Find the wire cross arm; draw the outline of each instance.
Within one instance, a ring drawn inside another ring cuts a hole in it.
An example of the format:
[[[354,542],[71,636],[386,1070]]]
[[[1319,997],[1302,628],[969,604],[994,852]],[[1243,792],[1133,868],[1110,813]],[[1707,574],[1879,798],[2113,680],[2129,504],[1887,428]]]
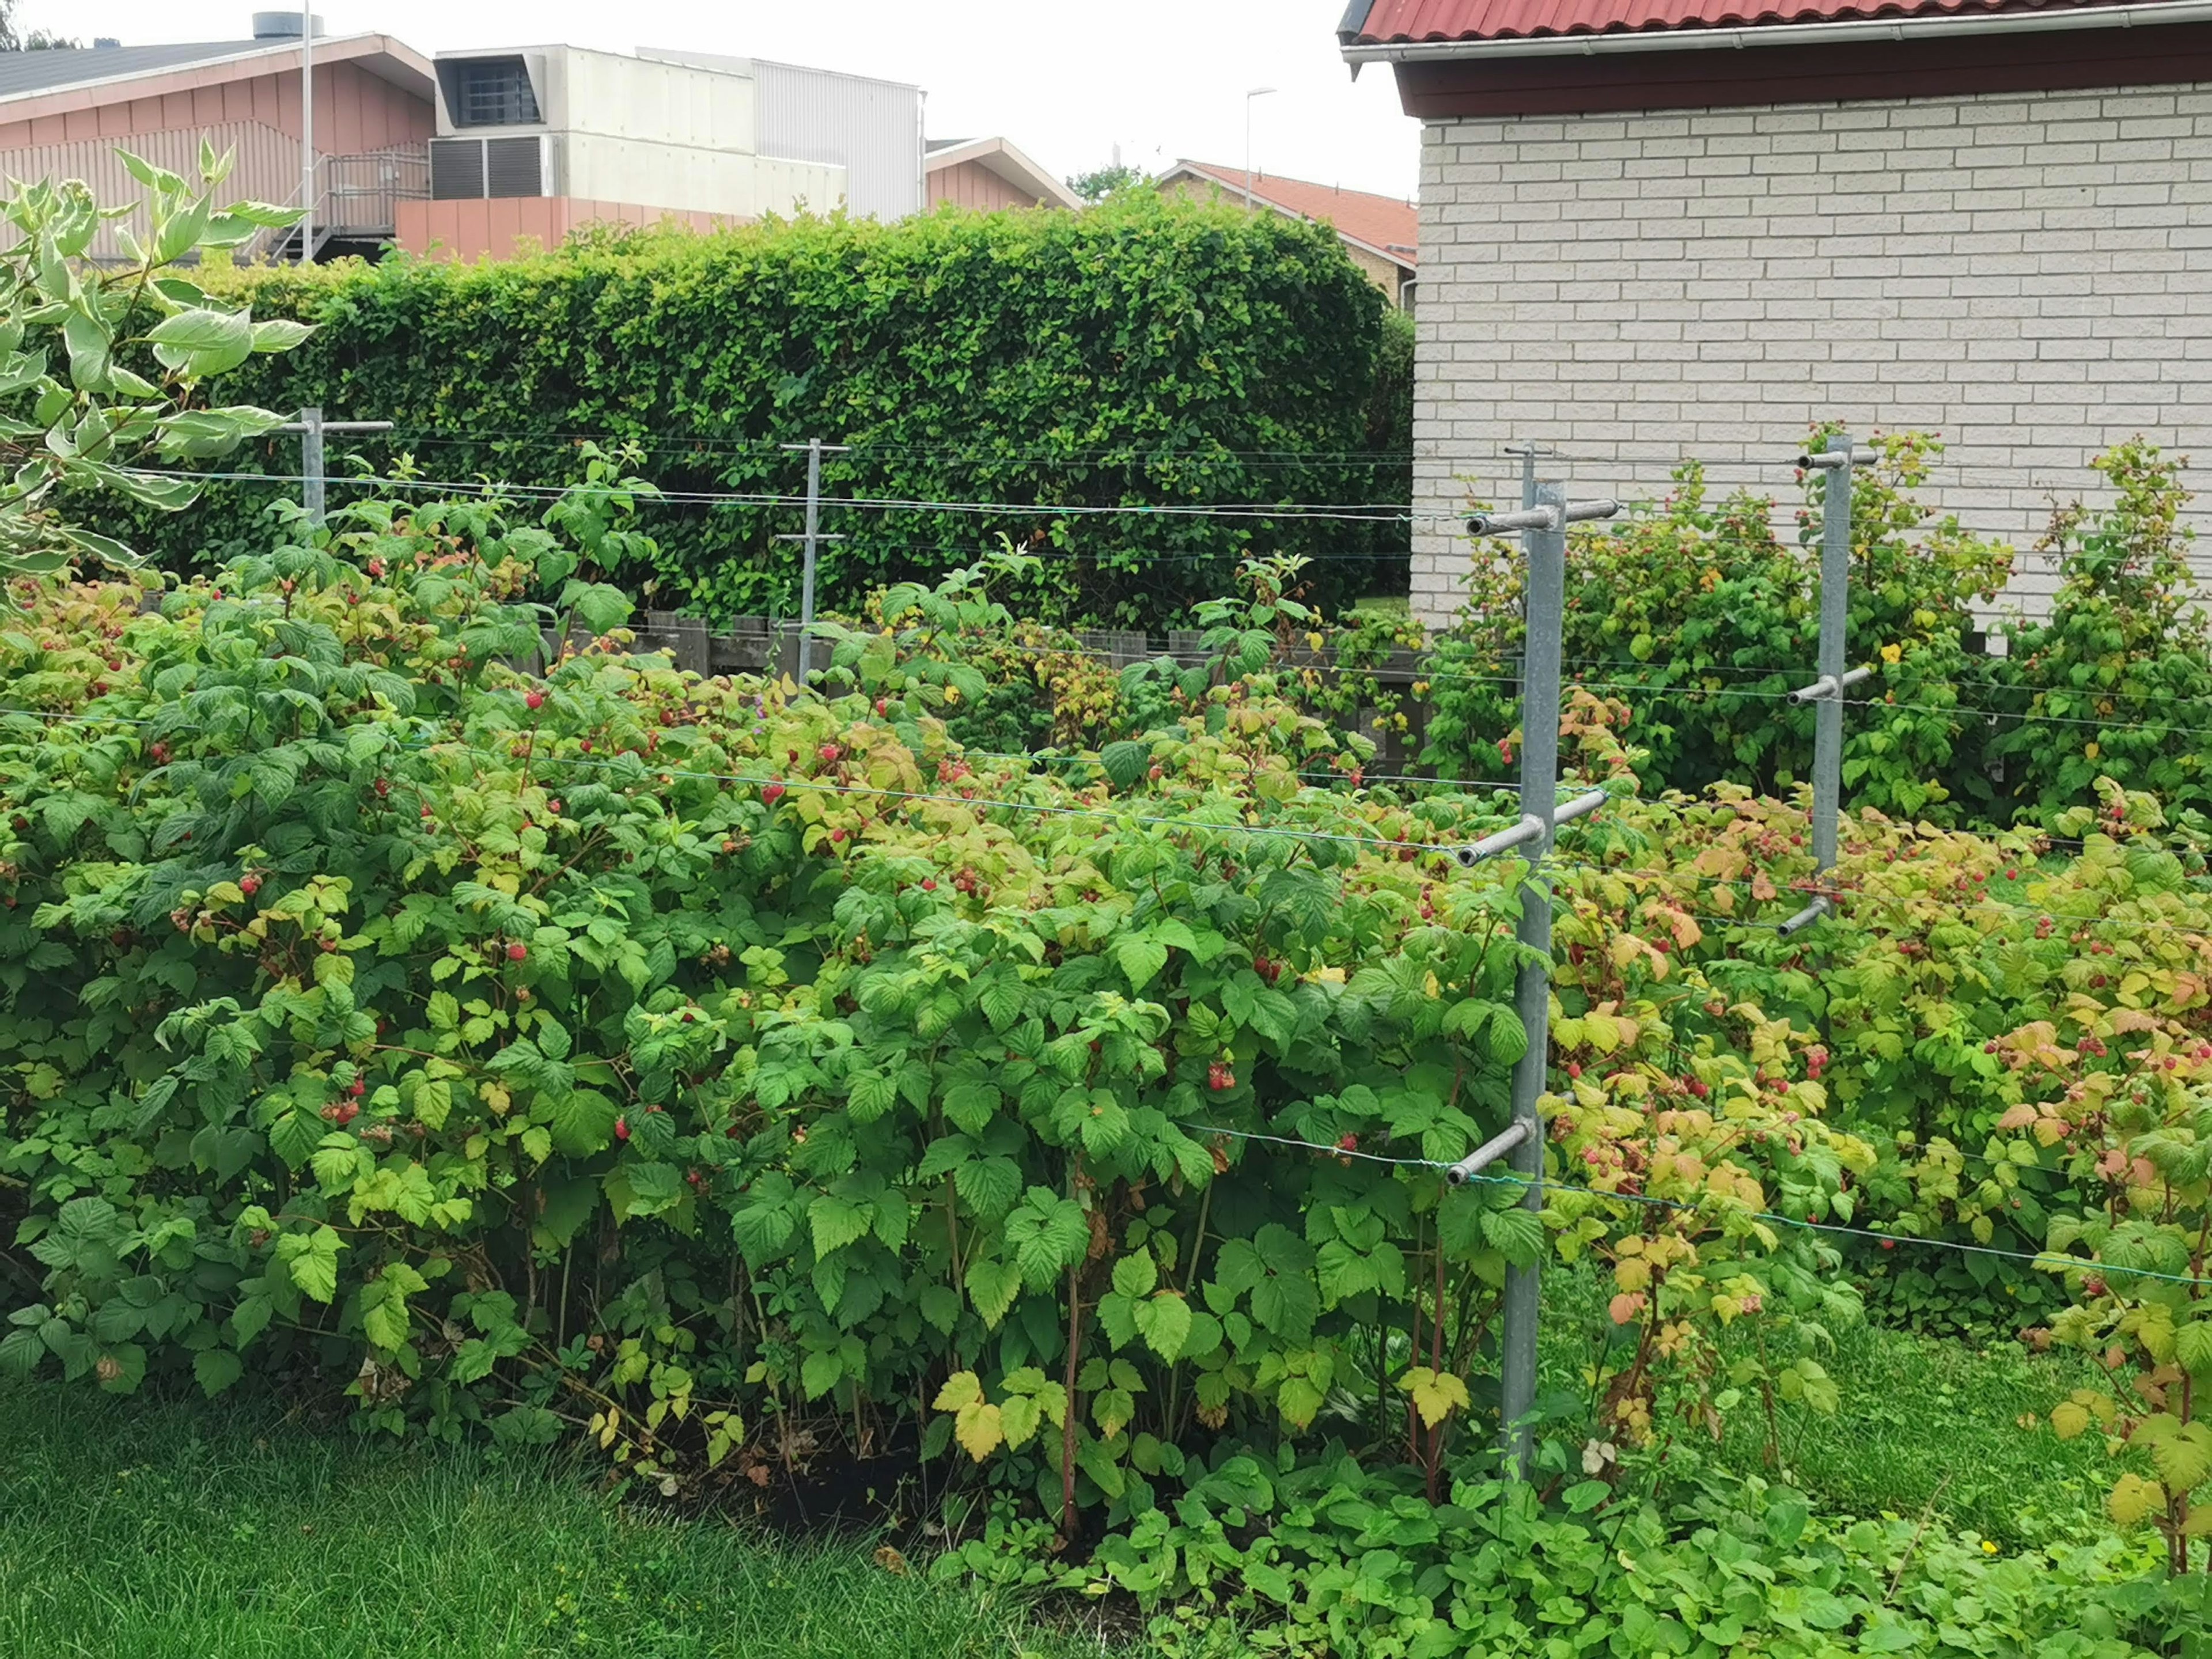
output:
[[[1871,666],[1863,666],[1845,672],[1840,678],[1825,675],[1812,684],[1790,692],[1789,696],[1790,702],[1802,705],[1825,698],[1839,697],[1842,692],[1869,679],[1874,672]]]
[[[1825,895],[1816,897],[1804,908],[1778,926],[1776,930],[1779,935],[1787,937],[1802,931],[1814,923],[1834,913],[1833,902]]]
[[[1802,453],[1798,459],[1798,467],[1807,469],[1831,469],[1850,466],[1864,468],[1877,465],[1881,458],[1875,451],[1854,449],[1846,443],[1844,447],[1813,453]]]
[[[1534,813],[1525,815],[1519,823],[1477,842],[1455,849],[1455,856],[1461,867],[1469,868],[1512,848],[1542,840],[1558,825],[1582,817],[1596,811],[1609,799],[1606,791],[1596,788],[1559,805],[1548,820]]]
[[[1446,1182],[1454,1187],[1462,1186],[1528,1140],[1533,1132],[1533,1126],[1525,1120],[1513,1123],[1502,1132],[1478,1147],[1465,1158],[1447,1167],[1444,1172]]]
[[[1610,519],[1621,512],[1621,504],[1614,499],[1565,502],[1562,507],[1542,505],[1518,510],[1472,513],[1466,520],[1468,534],[1484,536],[1531,531],[1554,531],[1570,524]]]

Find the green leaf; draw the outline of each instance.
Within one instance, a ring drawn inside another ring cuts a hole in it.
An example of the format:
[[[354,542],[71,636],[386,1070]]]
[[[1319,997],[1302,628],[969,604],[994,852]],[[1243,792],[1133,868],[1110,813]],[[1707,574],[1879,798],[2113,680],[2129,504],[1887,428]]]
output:
[[[271,319],[254,324],[252,329],[252,350],[258,354],[273,354],[294,349],[315,331],[313,325],[286,319]],[[236,215],[236,208],[228,210]]]
[[[1012,1307],[1021,1287],[1021,1273],[1016,1266],[981,1255],[970,1261],[963,1281],[974,1304],[988,1328],[995,1329]]]
[[[824,1194],[815,1198],[807,1209],[817,1258],[825,1257],[865,1237],[871,1230],[872,1206],[857,1206],[835,1195]]]
[[[748,1200],[732,1212],[732,1235],[749,1267],[757,1270],[785,1255],[798,1233],[798,1220],[791,1204],[789,1182],[779,1175],[774,1181],[781,1183],[781,1192],[767,1177],[755,1182]]]
[[[35,1371],[46,1356],[47,1347],[37,1329],[27,1327],[16,1327],[0,1340],[0,1374],[19,1381],[27,1380]]]
[[[328,1304],[336,1296],[337,1276],[337,1254],[345,1245],[335,1230],[325,1224],[310,1233],[285,1234],[278,1240],[278,1259],[285,1264],[293,1285],[309,1298]]]
[[[2202,1379],[2212,1374],[2212,1320],[2195,1320],[2179,1328],[2174,1334],[2175,1359],[2193,1376]]]
[[[1536,1265],[1540,1260],[1546,1245],[1541,1217],[1535,1212],[1516,1206],[1504,1210],[1485,1211],[1481,1216],[1481,1229],[1487,1243],[1504,1256],[1510,1266],[1523,1267]]]
[[[1310,1337],[1314,1322],[1320,1310],[1320,1295],[1313,1280],[1303,1273],[1287,1273],[1270,1276],[1254,1287],[1250,1297],[1253,1316],[1271,1333],[1289,1341],[1303,1343]]]
[[[1031,1188],[1026,1201],[1006,1218],[1006,1238],[1014,1253],[1023,1279],[1033,1291],[1050,1288],[1061,1273],[1083,1258],[1089,1248],[1090,1230],[1082,1208],[1075,1200],[1053,1195],[1046,1189]]]
[[[1152,978],[1165,966],[1169,957],[1169,949],[1148,936],[1125,936],[1115,942],[1113,953],[1134,990],[1141,992]]]
[[[1019,1019],[1027,1000],[1026,990],[1016,975],[1007,971],[986,979],[976,994],[977,1005],[994,1030],[1004,1031]]]
[[[69,356],[72,385],[82,391],[100,392],[108,388],[112,362],[112,343],[106,327],[82,313],[73,311],[64,320],[63,332]]]
[[[181,195],[187,188],[185,181],[179,175],[138,156],[130,150],[118,147],[114,153],[130,174],[141,184],[163,195]]]
[[[1128,792],[1146,775],[1151,763],[1150,745],[1143,742],[1125,740],[1106,744],[1099,752],[1100,763],[1117,792]]]
[[[1173,1363],[1180,1357],[1193,1331],[1194,1310],[1180,1293],[1168,1289],[1137,1304],[1133,1312],[1136,1328],[1146,1342],[1164,1362]]]
[[[806,1354],[801,1364],[801,1382],[805,1395],[809,1400],[821,1397],[833,1389],[844,1374],[842,1361],[836,1350],[818,1350]]]
[[[961,1199],[984,1219],[994,1219],[1008,1212],[1021,1193],[1021,1170],[1011,1158],[995,1157],[969,1161],[953,1170],[955,1187]]]
[[[1292,1376],[1284,1378],[1277,1392],[1277,1405],[1284,1418],[1296,1428],[1303,1430],[1310,1426],[1325,1401],[1324,1392],[1306,1377]]]
[[[855,1073],[848,1083],[847,1108],[854,1122],[864,1125],[873,1123],[888,1113],[896,1103],[897,1090],[895,1079],[878,1072],[865,1071]]]
[[[1133,1298],[1140,1298],[1150,1295],[1158,1283],[1158,1264],[1148,1250],[1139,1250],[1125,1255],[1116,1261],[1112,1274],[1113,1288],[1121,1295]]]
[[[544,1109],[556,1149],[570,1157],[583,1157],[599,1152],[613,1144],[615,1122],[621,1115],[614,1101],[592,1091],[580,1089],[556,1097],[547,1103]],[[425,1116],[423,1103],[418,1096],[416,1115]]]
[[[147,337],[153,343],[185,355],[191,362],[193,373],[203,374],[237,367],[251,355],[253,348],[253,330],[249,312],[191,307],[178,312],[157,323]]]

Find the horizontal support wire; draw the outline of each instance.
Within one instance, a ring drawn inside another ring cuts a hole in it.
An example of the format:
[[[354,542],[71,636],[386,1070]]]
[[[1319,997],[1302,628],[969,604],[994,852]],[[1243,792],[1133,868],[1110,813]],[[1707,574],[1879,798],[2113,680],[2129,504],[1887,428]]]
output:
[[[2045,1252],[2027,1252],[1799,1218],[1771,1211],[1732,1212],[1712,1206],[1565,1183],[1550,1178],[1477,1170],[1450,1184],[1492,1184],[1524,1189],[1535,1186],[1547,1199],[1561,1193],[1593,1200],[1698,1215],[1718,1223],[1732,1213],[1756,1222],[1818,1234],[1861,1239],[1880,1245],[1939,1250],[2014,1261],[2051,1272],[2089,1271],[2195,1287],[2212,1286],[2212,1278],[2118,1267],[2089,1258]],[[1365,1161],[1449,1175],[1472,1159],[1454,1162],[1425,1158],[1400,1158],[1310,1142],[1298,1139],[1183,1121],[1176,1126],[1191,1135],[1210,1134],[1308,1152],[1322,1157]]]

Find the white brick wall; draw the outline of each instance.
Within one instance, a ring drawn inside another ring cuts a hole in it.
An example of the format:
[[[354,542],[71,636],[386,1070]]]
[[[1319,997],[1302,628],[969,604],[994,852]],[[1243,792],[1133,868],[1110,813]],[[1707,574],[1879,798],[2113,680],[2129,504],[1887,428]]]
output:
[[[1455,610],[1469,550],[1455,527],[1470,497],[1517,501],[1518,465],[1501,447],[1534,441],[1576,459],[1547,465],[1583,494],[1656,496],[1680,457],[1706,459],[1717,489],[1745,483],[1796,505],[1790,463],[1813,422],[1840,418],[1856,434],[1911,428],[1940,431],[1948,447],[1928,496],[1973,528],[2033,545],[2055,500],[2095,495],[2085,462],[2105,446],[2134,434],[2212,459],[2212,84],[2196,87],[1705,112],[1431,122],[1425,131],[1415,428],[1413,607],[1432,622]],[[2048,565],[2027,557],[2019,587],[2026,604],[2050,587]]]

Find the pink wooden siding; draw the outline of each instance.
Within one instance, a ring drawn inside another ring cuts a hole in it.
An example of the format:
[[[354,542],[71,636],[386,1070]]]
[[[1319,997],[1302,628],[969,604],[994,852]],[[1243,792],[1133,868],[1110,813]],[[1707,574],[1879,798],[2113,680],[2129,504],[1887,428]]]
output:
[[[465,261],[507,259],[541,248],[558,247],[574,230],[595,223],[647,227],[671,221],[685,228],[704,232],[741,221],[702,213],[574,198],[529,198],[482,200],[407,201],[398,204],[397,244],[410,254]]]
[[[223,197],[295,204],[300,180],[300,90],[296,70],[289,76],[278,71],[179,88],[152,96],[117,100],[0,124],[0,173],[23,179],[82,178],[104,205],[138,201],[143,193],[114,153],[121,146],[190,179],[197,178],[201,137],[236,157]],[[350,62],[338,61],[316,70],[316,149],[319,157],[397,152],[424,157],[435,125],[431,104]],[[90,251],[94,258],[114,258],[121,252],[111,231],[103,228]],[[143,234],[143,216],[126,223]]]
[[[932,206],[948,204],[985,210],[1037,206],[1037,198],[1027,195],[980,162],[973,160],[929,171],[927,175],[927,199]]]
[[[125,143],[148,134],[252,122],[298,142],[301,128],[298,74],[270,73],[145,97],[112,101],[27,120],[0,121],[0,150],[100,139]],[[324,155],[360,154],[411,143],[425,143],[435,132],[432,105],[348,61],[318,67],[316,72],[316,149]]]

